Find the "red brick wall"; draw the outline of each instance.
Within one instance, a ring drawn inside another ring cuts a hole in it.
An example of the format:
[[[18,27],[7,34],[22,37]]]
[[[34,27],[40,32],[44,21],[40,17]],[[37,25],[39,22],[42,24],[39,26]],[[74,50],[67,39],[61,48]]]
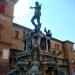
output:
[[[7,75],[7,74],[9,70],[9,63],[8,62],[4,63],[2,58],[3,54],[3,49],[4,48],[0,47],[0,75]]]
[[[9,64],[7,63],[4,63],[0,64],[0,75],[7,75],[7,74],[9,70]]]

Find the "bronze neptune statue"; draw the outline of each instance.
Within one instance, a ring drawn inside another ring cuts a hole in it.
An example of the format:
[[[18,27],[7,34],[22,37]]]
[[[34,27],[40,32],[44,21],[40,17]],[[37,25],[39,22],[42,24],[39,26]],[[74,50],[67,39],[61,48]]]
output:
[[[36,27],[34,28],[39,28],[40,30],[41,25],[40,21],[41,11],[41,6],[37,0],[35,3],[35,7],[30,6],[32,7],[29,8],[34,9],[35,9],[34,15],[31,20],[32,24]],[[37,24],[35,24],[34,20],[36,19],[37,20]]]

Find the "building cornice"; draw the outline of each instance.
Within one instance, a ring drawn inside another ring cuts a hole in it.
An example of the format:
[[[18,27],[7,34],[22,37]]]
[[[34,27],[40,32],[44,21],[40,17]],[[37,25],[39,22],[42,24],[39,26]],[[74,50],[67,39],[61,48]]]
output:
[[[74,42],[67,40],[63,42],[65,43],[69,43],[74,44]]]
[[[13,26],[17,27],[24,30],[32,31],[33,30],[28,28],[15,23],[13,23]]]
[[[28,28],[15,23],[13,23],[13,26],[20,28],[24,30],[26,30],[30,32],[34,30]],[[53,37],[51,37],[51,41],[52,40],[65,44],[64,43],[68,42],[73,44],[75,43],[68,40],[64,41],[62,41]]]
[[[63,43],[64,43],[64,42],[60,40],[53,37],[52,36],[51,40],[57,41]]]

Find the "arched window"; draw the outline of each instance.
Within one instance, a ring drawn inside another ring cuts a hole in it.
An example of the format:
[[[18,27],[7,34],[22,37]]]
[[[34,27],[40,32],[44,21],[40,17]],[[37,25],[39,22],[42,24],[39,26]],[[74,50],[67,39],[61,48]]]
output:
[[[40,48],[45,51],[46,49],[46,38],[45,37],[41,37]]]
[[[48,45],[48,49],[49,51],[51,47],[51,43],[50,40],[47,40]]]

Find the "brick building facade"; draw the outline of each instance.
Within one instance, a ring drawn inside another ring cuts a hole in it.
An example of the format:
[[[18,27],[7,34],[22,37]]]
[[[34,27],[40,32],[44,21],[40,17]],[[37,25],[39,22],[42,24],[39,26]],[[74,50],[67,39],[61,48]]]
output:
[[[17,53],[19,53],[25,51],[26,52],[30,52],[27,50],[27,46],[24,51],[24,43],[23,37],[24,39],[23,35],[24,36],[23,32],[25,31],[27,33],[31,33],[32,30],[22,26],[15,23],[13,23],[13,18],[14,4],[18,1],[16,0],[1,0],[0,3],[0,75],[6,75],[7,73],[10,69],[15,67],[16,59],[15,60],[16,54]],[[40,51],[40,61],[54,61],[58,63],[61,69],[63,69],[68,75],[72,75],[75,71],[75,58],[74,43],[70,41],[66,40],[67,41],[62,41],[52,37],[50,40],[49,37],[45,36],[45,34],[43,35],[41,35]],[[52,68],[50,64],[50,66],[45,63],[42,64],[45,66],[42,66],[43,75],[48,75],[53,74]],[[28,63],[24,66],[26,67],[25,70],[25,74],[27,74],[29,66],[29,62],[26,62]],[[31,60],[27,57],[26,57],[27,59],[25,60],[29,60],[29,61]]]

